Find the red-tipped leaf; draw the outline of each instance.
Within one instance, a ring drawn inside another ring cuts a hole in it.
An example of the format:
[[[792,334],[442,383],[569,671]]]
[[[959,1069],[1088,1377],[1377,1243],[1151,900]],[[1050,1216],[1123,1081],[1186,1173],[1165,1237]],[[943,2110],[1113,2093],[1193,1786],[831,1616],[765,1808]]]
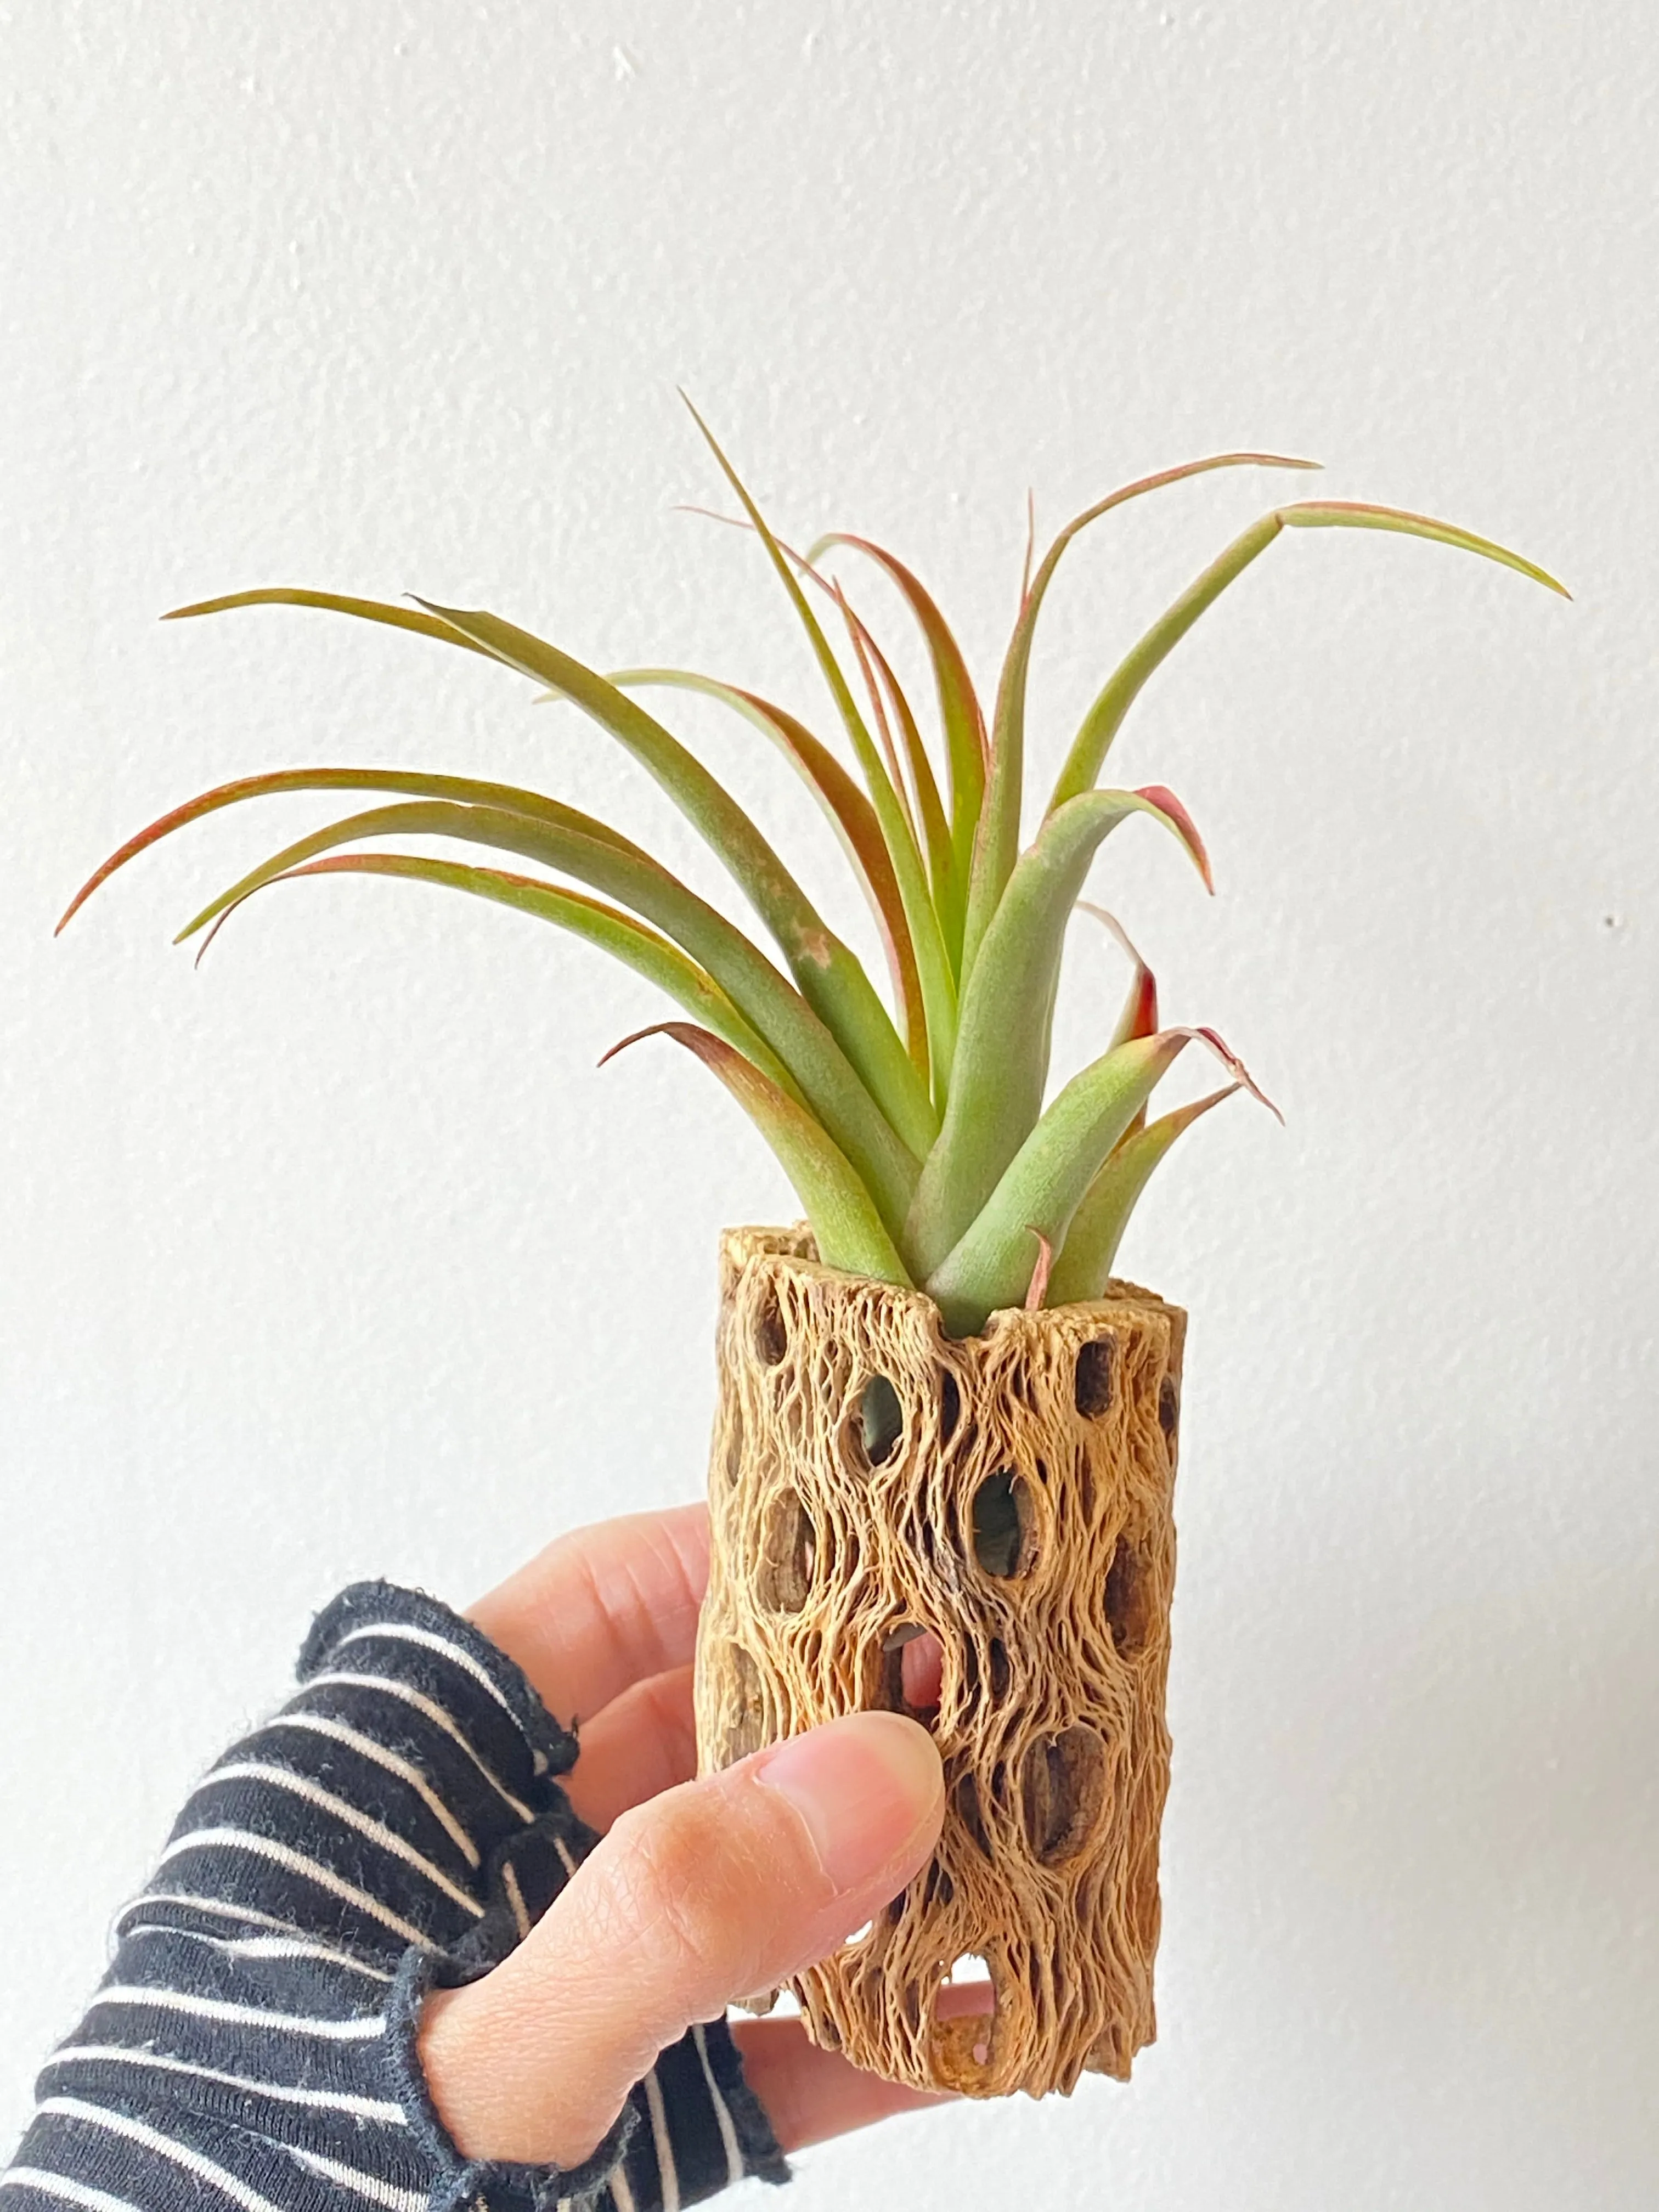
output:
[[[1070,521],[1054,540],[1024,594],[1000,675],[993,724],[990,772],[973,861],[964,940],[963,973],[969,975],[1014,866],[1018,852],[1024,784],[1024,732],[1030,660],[1038,616],[1062,556],[1079,534],[1111,511],[1152,491],[1217,470],[1247,465],[1307,470],[1319,465],[1292,458],[1250,452],[1215,455],[1154,474],[1112,492]]]
[[[664,668],[637,668],[612,672],[609,679],[621,689],[659,685],[710,696],[727,704],[775,744],[806,782],[834,828],[870,905],[887,957],[915,1064],[925,1081],[928,1074],[927,1022],[912,943],[890,859],[871,802],[837,759],[796,716],[756,693],[692,672]]]
[[[605,1054],[606,1061],[624,1048],[652,1035],[665,1034],[693,1054],[720,1079],[758,1128],[783,1168],[811,1223],[823,1264],[870,1279],[908,1286],[910,1279],[866,1188],[819,1123],[742,1054],[707,1030],[690,1023],[669,1022],[635,1033]]]
[[[1500,545],[1447,523],[1404,510],[1358,502],[1300,502],[1272,511],[1242,533],[1188,588],[1131,649],[1091,704],[1067,755],[1048,803],[1051,812],[1095,785],[1116,733],[1146,682],[1211,605],[1288,527],[1365,527],[1421,538],[1471,552],[1508,568],[1565,597],[1565,587],[1540,567]]]
[[[1056,1305],[1104,1297],[1121,1240],[1134,1207],[1152,1174],[1176,1139],[1191,1124],[1243,1087],[1237,1081],[1147,1124],[1143,1115],[1119,1142],[1097,1172],[1073,1218],[1050,1280],[1050,1296]]]
[[[585,834],[611,842],[618,850],[638,854],[641,849],[590,817],[577,817],[558,802],[524,788],[475,779],[381,769],[306,769],[271,772],[236,780],[210,790],[162,815],[112,853],[78,890],[56,926],[60,933],[85,902],[118,870],[168,835],[228,806],[253,799],[307,791],[341,790],[375,791],[467,804],[483,804],[557,825],[568,825],[579,817]]]
[[[405,879],[461,891],[551,923],[605,951],[656,985],[701,1024],[717,1034],[805,1106],[787,1070],[708,973],[667,939],[624,912],[584,893],[510,872],[420,856],[383,853],[336,853],[265,878],[260,888],[313,877],[361,875]],[[251,892],[220,914],[204,937],[198,962],[227,921],[254,894]]]

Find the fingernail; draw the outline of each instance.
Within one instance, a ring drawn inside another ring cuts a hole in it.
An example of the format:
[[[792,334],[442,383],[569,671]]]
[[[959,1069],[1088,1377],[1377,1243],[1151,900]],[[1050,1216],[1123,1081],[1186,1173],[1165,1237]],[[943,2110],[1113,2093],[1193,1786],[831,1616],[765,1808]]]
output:
[[[942,1798],[942,1769],[935,1746],[920,1725],[896,1713],[869,1713],[848,1717],[787,1741],[761,1757],[751,1771],[752,1778],[785,1797],[802,1817],[825,1875],[838,1890],[853,1890],[885,1866],[911,1838]]]

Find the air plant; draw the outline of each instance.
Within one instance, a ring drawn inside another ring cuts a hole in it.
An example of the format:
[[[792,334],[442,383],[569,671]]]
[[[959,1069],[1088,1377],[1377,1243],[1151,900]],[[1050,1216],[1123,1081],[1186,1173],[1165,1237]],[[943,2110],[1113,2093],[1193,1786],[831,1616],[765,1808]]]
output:
[[[1115,490],[1066,525],[1026,580],[988,726],[962,651],[934,600],[907,565],[872,540],[838,532],[799,554],[780,542],[700,416],[696,420],[810,641],[858,775],[796,714],[740,686],[672,668],[638,667],[605,676],[500,616],[417,600],[409,606],[298,588],[254,589],[177,609],[168,620],[270,603],[321,608],[392,626],[494,660],[585,711],[654,776],[729,871],[775,943],[782,965],[620,831],[539,792],[471,778],[375,768],[285,770],[228,782],[174,809],[119,848],[78,893],[63,920],[125,862],[177,829],[246,799],[296,791],[376,793],[384,801],[288,845],[211,900],[179,934],[210,937],[236,907],[270,884],[339,872],[403,877],[489,899],[562,927],[646,975],[682,1011],[654,1029],[692,1051],[742,1104],[783,1165],[830,1267],[929,1293],[955,1335],[975,1334],[995,1309],[1100,1297],[1138,1195],[1178,1135],[1222,1099],[1255,1085],[1212,1030],[1160,1026],[1154,981],[1138,955],[1127,1006],[1106,1048],[1047,1103],[1054,1006],[1067,925],[1106,836],[1137,814],[1167,830],[1209,884],[1205,847],[1182,805],[1164,787],[1100,788],[1109,750],[1143,685],[1205,611],[1286,529],[1337,527],[1391,531],[1462,548],[1562,590],[1533,562],[1455,526],[1380,505],[1310,501],[1274,507],[1231,543],[1128,650],[1081,720],[1030,846],[1020,850],[1028,673],[1040,611],[1067,547],[1107,514],[1161,487],[1221,468],[1315,466],[1276,454],[1231,452],[1167,470]],[[891,1008],[739,803],[636,695],[678,688],[724,702],[783,750],[824,808],[877,921],[890,973]],[[888,658],[824,563],[854,556],[885,574],[917,626],[937,696],[934,750]],[[1188,1044],[1199,1041],[1221,1058],[1231,1080],[1208,1097],[1149,1121],[1152,1094]],[[542,874],[381,849],[382,842],[434,837],[518,856]],[[847,638],[838,655],[817,607]]]

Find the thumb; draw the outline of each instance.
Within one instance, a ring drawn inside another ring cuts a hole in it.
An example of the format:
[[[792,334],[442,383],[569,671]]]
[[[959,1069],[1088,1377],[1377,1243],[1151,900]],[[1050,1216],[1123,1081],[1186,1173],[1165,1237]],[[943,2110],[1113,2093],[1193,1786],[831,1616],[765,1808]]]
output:
[[[692,2023],[720,2017],[728,2003],[774,1985],[826,1954],[899,1892],[936,1844],[943,1812],[943,1773],[933,1741],[911,1719],[883,1711],[846,1717],[757,1753],[725,1771],[668,1790],[619,1819],[518,1949],[479,1982],[427,1998],[419,2044],[430,2095],[452,2136],[465,2156],[573,2166],[589,2154],[616,2117],[632,2086]]]

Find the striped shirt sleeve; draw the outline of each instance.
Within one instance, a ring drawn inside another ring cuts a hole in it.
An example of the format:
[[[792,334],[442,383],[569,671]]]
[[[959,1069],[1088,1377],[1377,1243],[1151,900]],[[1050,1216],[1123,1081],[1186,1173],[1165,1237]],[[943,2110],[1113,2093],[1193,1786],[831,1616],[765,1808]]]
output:
[[[416,2056],[415,2028],[426,1990],[477,1978],[521,1941],[598,1838],[575,1816],[558,1779],[576,1759],[576,1738],[550,1717],[520,1672],[469,1624],[426,1595],[379,1583],[349,1588],[319,1616],[301,1654],[296,1695],[208,1772],[183,1809],[149,1887],[118,1916],[112,1965],[81,2023],[40,2075],[36,2112],[12,2166],[0,2175],[0,2212],[157,2212],[186,2204],[204,2212],[677,2212],[750,2174],[780,2182],[788,2171],[723,2021],[699,2027],[663,2052],[589,2160],[569,2171],[466,2160],[449,2138],[427,2094]]]

